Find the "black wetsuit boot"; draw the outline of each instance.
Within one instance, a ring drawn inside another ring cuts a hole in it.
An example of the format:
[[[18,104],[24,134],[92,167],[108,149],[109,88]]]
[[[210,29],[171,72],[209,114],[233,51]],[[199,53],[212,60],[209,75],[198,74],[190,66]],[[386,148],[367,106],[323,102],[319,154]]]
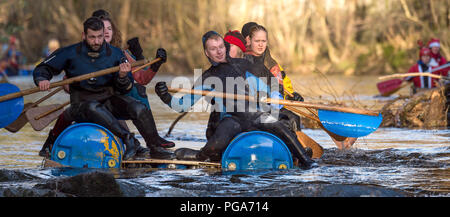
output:
[[[234,137],[242,131],[240,123],[233,118],[229,117],[226,117],[220,121],[211,136],[210,135],[206,144],[200,151],[187,148],[180,148],[175,151],[176,158],[180,160],[193,160],[204,161],[209,160],[214,162],[218,162],[221,160],[222,154],[226,149],[228,145]]]
[[[144,139],[148,148],[149,148],[151,157],[155,158],[166,159],[175,158],[174,154],[157,145],[161,141],[151,112],[145,105],[131,97],[122,95],[115,95],[108,99],[108,100],[105,104],[112,113],[117,117],[128,120],[132,120],[137,129],[141,135]]]
[[[168,144],[172,143],[164,139],[159,136],[151,111],[143,107],[146,109],[138,109],[136,115],[137,118],[132,121],[146,142],[147,147],[150,149],[150,155],[152,158],[165,159],[172,159],[176,156],[171,152],[163,148],[160,144],[164,143]]]
[[[39,156],[48,158],[50,154],[52,146],[56,139],[56,137],[53,133],[53,130],[50,130],[49,133],[49,135],[46,140],[43,146],[39,152]]]
[[[216,128],[214,132],[208,140],[205,146],[203,147],[198,155],[198,159],[203,161],[209,158],[212,161],[216,162],[220,161],[223,153],[226,149],[233,138],[243,131],[243,129],[238,121],[232,117],[224,117],[219,123]]]

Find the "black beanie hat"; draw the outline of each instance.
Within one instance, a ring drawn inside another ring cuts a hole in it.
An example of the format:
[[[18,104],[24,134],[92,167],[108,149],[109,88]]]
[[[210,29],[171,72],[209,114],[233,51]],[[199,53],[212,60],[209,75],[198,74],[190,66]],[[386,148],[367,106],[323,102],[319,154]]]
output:
[[[254,26],[259,25],[255,22],[249,22],[245,24],[244,25],[242,28],[241,33],[245,39],[250,33],[250,29]]]
[[[92,16],[97,17],[101,17],[101,16],[105,17],[109,17],[110,16],[109,12],[105,11],[107,10],[101,9],[99,9],[95,11],[92,13]]]

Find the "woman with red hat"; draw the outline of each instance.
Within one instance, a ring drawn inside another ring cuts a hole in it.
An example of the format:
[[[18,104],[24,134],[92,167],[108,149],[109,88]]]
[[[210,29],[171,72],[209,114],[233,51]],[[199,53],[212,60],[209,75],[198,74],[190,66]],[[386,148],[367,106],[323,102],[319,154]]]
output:
[[[409,69],[408,73],[430,73],[440,75],[447,76],[447,71],[445,71],[445,72],[441,70],[432,72],[432,66],[430,65],[431,57],[431,53],[432,53],[430,49],[426,47],[422,47],[419,54],[419,59],[416,64],[415,64]],[[415,94],[418,90],[423,89],[427,89],[436,87],[436,83],[438,82],[438,79],[429,77],[430,76],[412,76],[405,78],[405,80],[410,81],[412,81],[414,85],[413,88],[413,94]]]
[[[447,60],[441,55],[440,50],[440,40],[435,38],[433,38],[428,42],[428,46],[431,51],[430,58],[431,56],[430,65],[430,66],[435,67],[443,65],[447,63]]]

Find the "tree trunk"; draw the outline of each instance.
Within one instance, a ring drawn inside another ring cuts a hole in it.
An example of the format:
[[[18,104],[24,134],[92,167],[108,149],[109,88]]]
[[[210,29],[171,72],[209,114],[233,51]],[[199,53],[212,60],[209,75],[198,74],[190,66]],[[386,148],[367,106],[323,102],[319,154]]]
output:
[[[119,23],[119,28],[122,34],[122,40],[125,41],[128,39],[128,22],[130,18],[130,11],[131,1],[129,0],[123,0],[122,2],[122,6],[120,12],[118,23]]]

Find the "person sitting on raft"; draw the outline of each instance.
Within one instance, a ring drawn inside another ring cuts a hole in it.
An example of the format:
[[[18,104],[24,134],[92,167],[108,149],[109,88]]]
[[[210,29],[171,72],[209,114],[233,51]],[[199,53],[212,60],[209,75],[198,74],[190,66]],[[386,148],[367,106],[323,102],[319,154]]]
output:
[[[246,42],[242,34],[237,30],[226,32],[224,39],[225,41],[230,44],[229,49],[229,56],[232,58],[243,58],[247,48],[246,48],[245,44]],[[283,107],[279,110],[282,115],[280,121],[286,125],[291,131],[295,132],[300,130],[300,117]],[[277,81],[273,74],[266,68],[264,64],[255,65],[249,62],[246,64],[252,65],[261,69],[252,73],[259,78],[263,78],[262,82],[263,81],[267,81],[269,82],[273,80]],[[219,121],[219,112],[215,112],[211,112],[206,133],[207,140],[211,134],[212,135],[216,128]],[[304,147],[307,153],[311,155],[313,151],[308,147]],[[283,88],[281,85],[278,89],[281,91],[280,95],[283,95]],[[265,84],[270,86],[273,84]]]
[[[134,73],[133,76],[135,82],[131,91],[126,94],[140,101],[150,110],[150,107],[146,91],[145,85],[149,83],[163,63],[167,61],[167,56],[166,52],[162,47],[157,50],[156,58],[161,58],[162,60],[155,63],[146,69],[142,69]],[[93,12],[92,16],[98,17],[103,21],[105,28],[105,41],[110,44],[116,47],[121,47],[122,40],[120,32],[110,17],[109,13],[102,9],[100,9]],[[65,120],[64,113],[59,116],[53,129],[49,131],[49,135],[46,140],[39,154],[41,157],[47,157],[51,150],[51,147],[61,132],[72,124],[72,120]],[[124,54],[130,63],[139,60],[146,58],[142,54],[143,50],[140,46],[138,38],[133,38],[127,41],[128,49],[123,51]],[[164,148],[170,148],[176,145],[172,142],[168,141],[159,136],[153,116],[148,122],[152,129],[147,132],[154,134],[145,138],[154,138],[151,142]],[[136,156],[143,157],[148,157],[150,150],[141,146],[138,140],[136,140],[137,148],[137,152]],[[155,151],[152,157],[159,158],[164,158],[164,156],[160,156],[157,154],[165,153],[164,149],[163,150]],[[125,120],[119,120],[119,123],[128,130]]]
[[[409,69],[408,73],[429,73],[438,75],[447,76],[447,70],[440,70],[432,72],[431,71],[433,67],[430,65],[431,55],[431,50],[426,47],[422,47],[419,53],[419,59],[416,64],[415,64]],[[434,88],[439,81],[438,79],[427,76],[410,76],[405,78],[406,81],[413,82],[412,93],[414,94],[421,90],[427,89]]]
[[[244,56],[244,58],[248,60],[252,63],[257,63],[264,64],[267,69],[277,78],[279,82],[289,94],[285,93],[283,94],[285,99],[290,100],[299,101],[303,101],[303,97],[298,93],[294,92],[291,80],[286,74],[284,70],[278,62],[271,56],[269,47],[267,46],[268,42],[268,33],[266,29],[261,25],[260,25],[255,22],[247,22],[242,28],[241,34],[246,41],[246,50]]]
[[[146,69],[139,70],[132,74],[135,82],[132,89],[125,95],[131,96],[145,105],[149,109],[151,115],[151,109],[146,90],[146,85],[149,84],[159,69],[167,60],[167,54],[166,50],[158,47],[155,58],[161,58],[161,60],[153,64]],[[114,33],[119,31],[107,12],[103,15],[98,12],[103,10],[98,10],[96,14],[104,22],[105,28],[105,41],[116,47],[120,47],[121,35]],[[150,120],[146,120],[151,128],[148,132],[140,132],[141,136],[144,133],[149,133],[153,134],[143,138],[154,138],[150,141],[145,140],[147,144],[149,142],[158,147],[167,148],[171,148],[175,146],[175,143],[166,140],[159,135],[156,126],[156,125],[152,115]],[[132,63],[137,60],[141,60],[145,58],[143,55],[143,50],[140,45],[138,37],[135,37],[127,41],[128,49],[123,51],[129,62]],[[164,150],[158,150],[152,157],[159,158],[162,157],[155,154],[159,153],[164,153]],[[121,123],[126,126],[126,122],[124,121]]]
[[[223,153],[232,139],[240,133],[253,130],[263,130],[271,133],[278,137],[286,143],[293,156],[298,159],[302,167],[309,168],[313,162],[310,157],[306,155],[305,151],[293,132],[272,115],[278,112],[264,112],[277,108],[279,109],[280,105],[270,105],[271,109],[267,109],[268,105],[261,103],[257,110],[250,111],[249,101],[236,101],[229,99],[222,99],[214,98],[214,108],[219,110],[221,117],[215,132],[211,135],[206,144],[200,151],[186,148],[177,149],[175,152],[177,159],[185,160],[216,161],[220,161]],[[271,98],[282,98],[278,90],[270,91],[270,90],[279,88],[278,82],[270,82],[276,84],[270,87],[264,86],[264,83],[256,81],[260,88],[254,86],[250,88],[251,82],[241,88],[236,88],[236,83],[226,85],[228,82],[241,79],[242,81],[257,78],[252,72],[257,72],[261,69],[253,69],[248,66],[253,66],[247,60],[230,58],[227,49],[228,43],[225,43],[222,37],[217,33],[213,31],[209,31],[203,35],[202,39],[204,51],[206,56],[211,63],[211,67],[203,73],[201,77],[194,83],[193,89],[198,90],[225,92],[224,87],[227,90],[234,90],[233,94],[248,95],[253,97],[259,95],[265,95],[261,92],[267,91],[266,96],[270,93]],[[173,109],[179,112],[186,111],[202,97],[202,96],[187,94],[180,98],[172,96],[169,92],[165,82],[158,82],[155,87],[155,91],[164,103]],[[217,88],[219,86],[224,89]],[[212,102],[210,99],[206,101]]]
[[[54,75],[58,75],[64,70],[68,78],[70,78],[119,65],[120,69],[118,72],[70,84],[70,100],[71,104],[64,114],[64,118],[68,120],[73,120],[77,122],[90,122],[98,124],[106,128],[121,139],[125,145],[124,160],[130,159],[135,155],[137,150],[136,139],[133,134],[119,124],[118,119],[131,119],[140,132],[146,132],[152,129],[146,121],[150,119],[151,113],[143,104],[131,97],[124,95],[132,89],[134,81],[131,72],[131,64],[126,59],[121,49],[113,46],[105,42],[104,35],[104,23],[99,17],[90,17],[83,24],[83,41],[60,49],[48,57],[33,70],[33,78],[36,85],[43,91],[49,89],[50,81]],[[152,138],[146,138],[149,134],[147,133],[142,135],[146,141],[151,141]],[[163,155],[168,158],[172,158],[173,154],[168,155]],[[149,147],[152,152],[155,147]]]
[[[244,57],[252,63],[264,65],[274,76],[278,78],[279,83],[282,84],[285,91],[283,94],[285,99],[303,102],[304,98],[298,93],[294,92],[291,80],[286,74],[284,70],[278,62],[271,56],[269,47],[268,46],[268,32],[265,27],[254,22],[247,22],[242,28],[242,34],[247,42]],[[281,111],[287,118],[285,121],[290,128],[295,132],[300,130],[301,122],[299,117],[292,112],[282,107]],[[333,141],[339,149],[349,148],[356,142],[357,138],[352,138],[348,137],[343,141],[338,141],[333,138]]]

